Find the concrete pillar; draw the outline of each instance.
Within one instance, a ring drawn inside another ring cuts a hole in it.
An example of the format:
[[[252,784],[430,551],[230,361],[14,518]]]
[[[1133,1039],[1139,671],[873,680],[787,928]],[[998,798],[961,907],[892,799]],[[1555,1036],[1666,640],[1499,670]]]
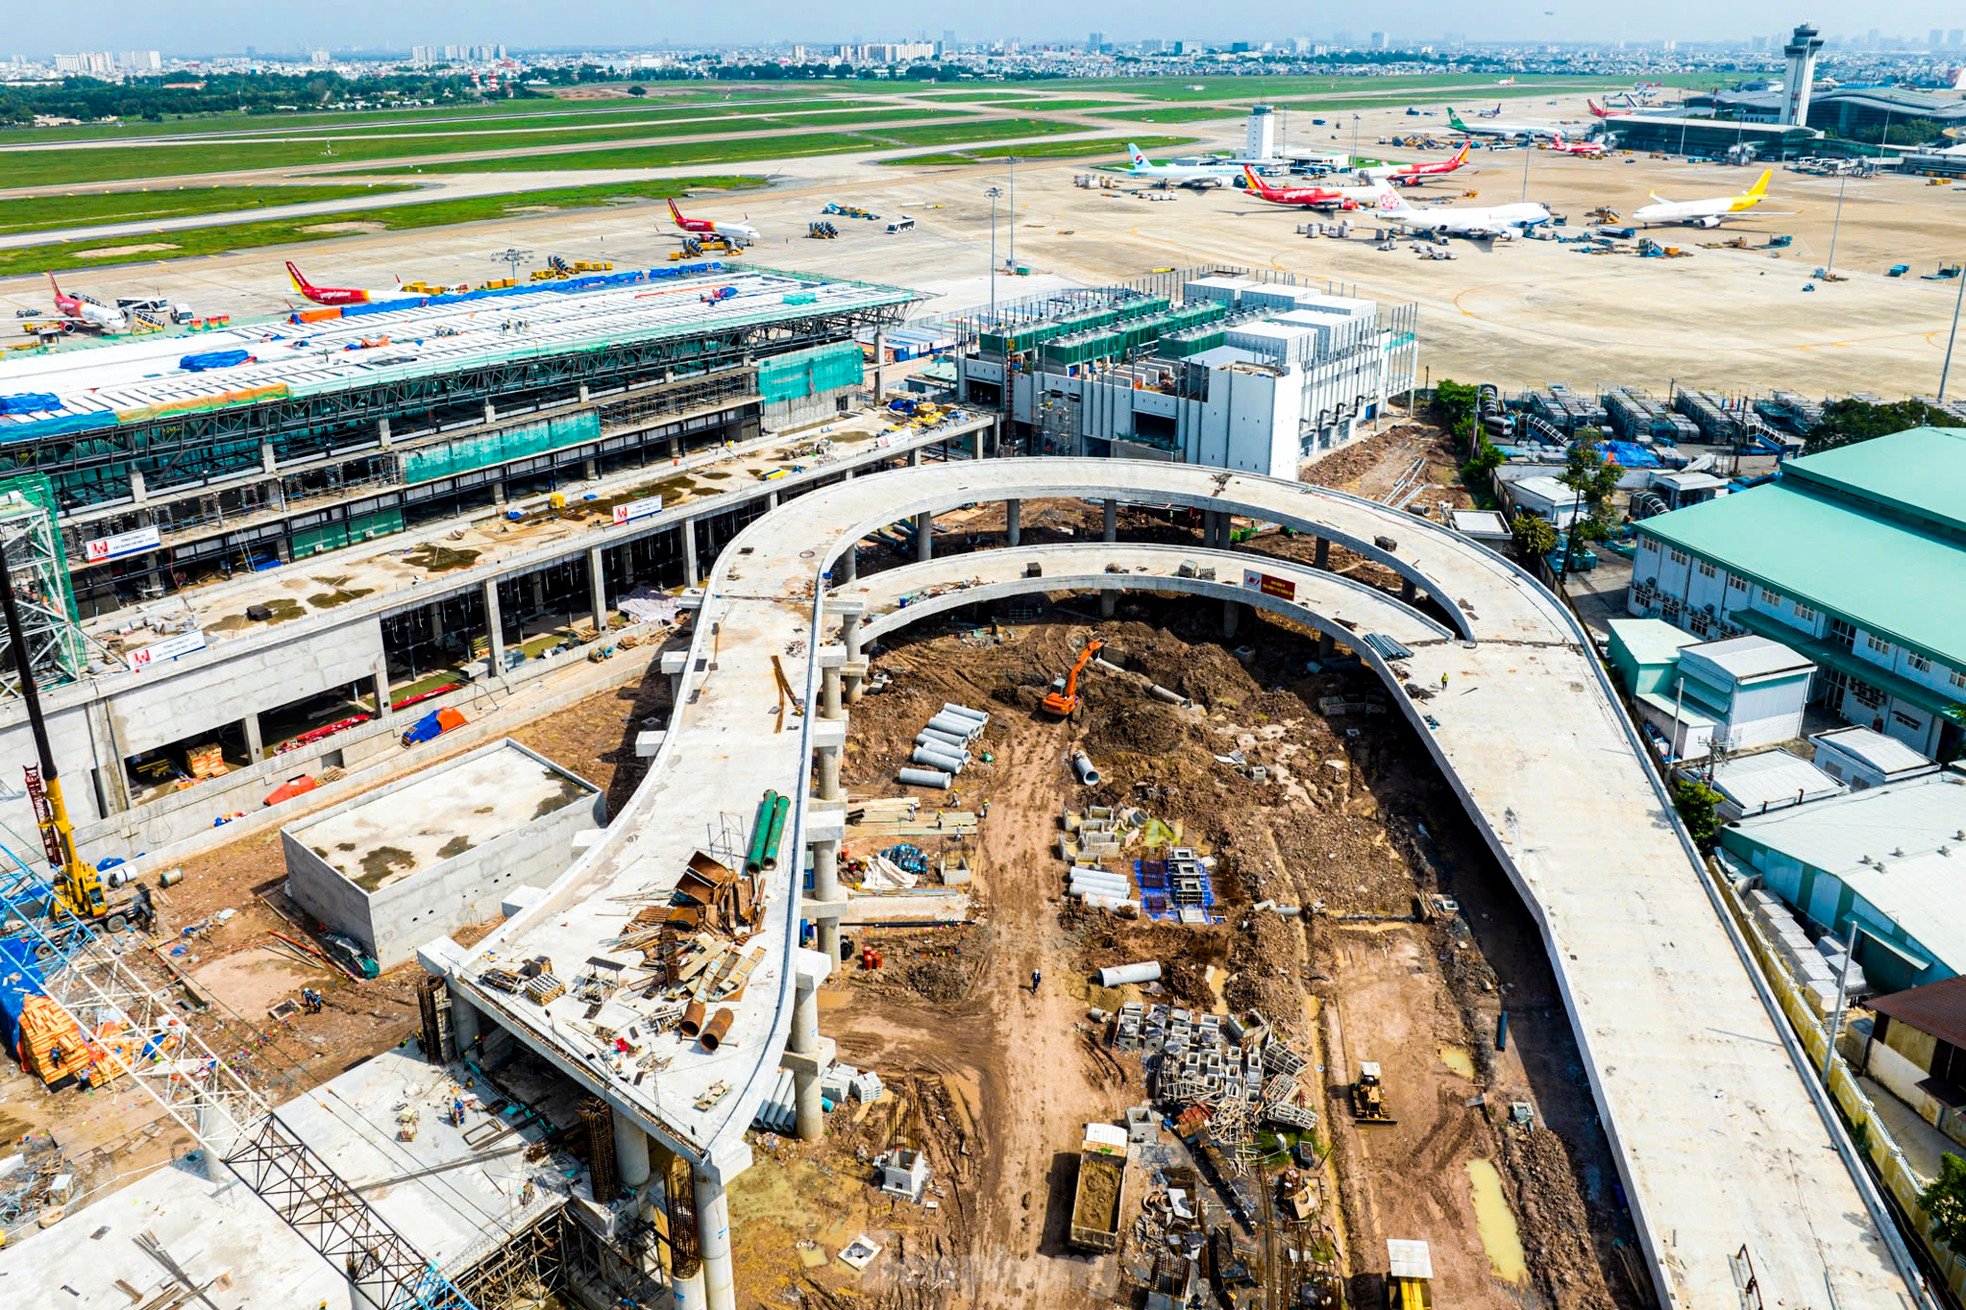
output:
[[[1410,578],[1402,578],[1401,597],[1404,602],[1411,604],[1416,600],[1418,593],[1417,584]]]
[[[507,503],[506,485],[502,479],[493,483],[493,494],[495,506],[502,507]]]
[[[1117,501],[1111,498],[1106,498],[1103,503],[1102,541],[1109,544],[1116,542],[1117,510]]]
[[[1223,604],[1222,627],[1223,639],[1230,639],[1235,636],[1239,625],[1240,607],[1240,602],[1233,599],[1225,599]]]
[[[617,1109],[612,1111],[612,1127],[617,1175],[624,1186],[638,1193],[648,1185],[651,1175],[650,1139],[640,1126]]]
[[[590,590],[590,606],[597,636],[607,632],[608,603],[603,552],[601,547],[597,546],[589,549],[587,556]]]
[[[680,528],[683,540],[683,553],[685,568],[685,585],[691,587],[699,586],[702,577],[699,572],[694,527],[694,521],[685,521]]]
[[[812,843],[813,890],[811,894],[813,900],[822,903],[837,903],[841,898],[838,876],[839,841],[831,839]],[[831,916],[816,919],[818,950],[830,963],[839,960],[839,919]]]
[[[532,606],[534,613],[543,613],[545,609],[545,588],[543,572],[535,571],[529,576]]]
[[[374,689],[377,701],[377,719],[388,719],[393,715],[392,700],[389,680],[385,666],[373,675]]]
[[[1204,510],[1202,517],[1202,548],[1211,549],[1215,548],[1219,515],[1218,511]]]
[[[816,748],[819,765],[818,798],[826,801],[840,800],[844,798],[840,783],[841,765],[841,754],[838,746],[821,746]]]
[[[1099,613],[1102,618],[1109,619],[1115,617],[1118,592],[1109,589],[1099,591]]]
[[[885,365],[886,366],[884,333],[877,327],[873,345],[872,398],[877,404],[884,393]]]
[[[933,555],[933,515],[925,511],[915,517],[915,553],[917,562],[929,562]]]
[[[496,412],[495,405],[492,401],[488,400],[484,403],[484,422],[488,424],[492,423],[496,421]]]
[[[1021,544],[1021,500],[1017,499],[1006,500],[1006,530],[1007,544],[1014,547]]]
[[[502,677],[504,672],[502,622],[496,579],[487,579],[483,585],[483,592],[486,615],[489,646],[489,674],[495,678]]]
[[[821,716],[827,719],[840,719],[843,715],[841,699],[842,695],[842,680],[840,666],[829,665],[822,668],[822,679]]]
[[[922,455],[921,448],[918,446],[911,449],[908,453],[908,467],[919,467],[922,461]]]
[[[244,716],[243,723],[249,764],[256,764],[265,757],[260,719],[257,712],[249,712]]]
[[[378,420],[377,428],[379,444],[385,449],[390,447],[393,443],[393,438],[390,420],[386,415]]]
[[[679,459],[682,453],[681,434],[674,434],[669,439],[669,449],[672,459]]]
[[[1320,537],[1316,539],[1314,559],[1314,567],[1320,569],[1329,569],[1330,542],[1328,538]]]
[[[989,429],[985,427],[977,427],[972,434],[972,451],[974,459],[981,461],[986,456],[986,435]]]
[[[779,507],[780,501],[780,493],[775,489],[768,492],[767,498],[767,505],[768,509],[775,509]]]
[[[1321,660],[1328,660],[1335,654],[1336,646],[1335,639],[1328,633],[1319,633],[1316,649],[1316,656]]]
[[[801,971],[795,980],[795,1002],[787,1048],[793,1055],[815,1057],[820,1054],[818,986],[824,975]],[[815,1142],[824,1136],[824,1118],[818,1071],[801,1061],[793,1065],[795,1104],[795,1132],[800,1141]]]
[[[270,442],[261,442],[262,467],[264,472],[271,473],[275,472],[277,468],[277,462],[274,447]]]
[[[857,662],[862,656],[860,641],[861,612],[857,609],[841,615],[841,641],[846,649],[847,662]]]
[[[449,987],[451,1028],[454,1047],[460,1060],[475,1058],[482,1035],[482,1019],[476,1007],[461,995],[454,983]]]
[[[134,504],[141,505],[147,503],[148,496],[146,483],[142,470],[132,469],[129,472],[129,484],[131,496]]]
[[[857,581],[857,558],[858,542],[849,545],[833,566],[834,581],[836,585],[847,585]]]
[[[720,1177],[703,1169],[693,1169],[694,1192],[702,1266],[704,1310],[737,1310],[731,1249],[728,1205],[725,1187]]]
[[[583,476],[585,480],[593,481],[599,478],[598,459],[589,457],[583,460]]]

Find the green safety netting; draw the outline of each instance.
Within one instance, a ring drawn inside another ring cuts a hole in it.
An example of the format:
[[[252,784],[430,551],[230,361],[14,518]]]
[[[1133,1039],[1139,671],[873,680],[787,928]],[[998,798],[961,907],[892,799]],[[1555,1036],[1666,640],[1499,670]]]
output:
[[[473,437],[463,437],[403,453],[403,482],[411,484],[426,482],[533,455],[597,440],[601,432],[598,414],[591,411]]]
[[[0,537],[12,544],[7,553],[18,594],[23,594],[31,604],[38,601],[51,616],[60,613],[67,621],[55,623],[53,643],[44,651],[37,652],[36,660],[51,660],[58,670],[57,680],[71,681],[82,675],[86,660],[66,556],[58,526],[58,504],[50,477],[39,474],[22,474],[0,480],[0,514],[13,521]],[[45,682],[49,669],[44,665],[37,667],[37,681]]]
[[[759,397],[766,402],[802,399],[822,392],[861,385],[865,363],[858,343],[848,342],[792,352],[761,361],[758,367]]]
[[[295,531],[292,536],[291,555],[297,560],[325,551],[337,549],[401,531],[406,527],[401,509],[389,509],[365,515],[354,516],[348,520]]]

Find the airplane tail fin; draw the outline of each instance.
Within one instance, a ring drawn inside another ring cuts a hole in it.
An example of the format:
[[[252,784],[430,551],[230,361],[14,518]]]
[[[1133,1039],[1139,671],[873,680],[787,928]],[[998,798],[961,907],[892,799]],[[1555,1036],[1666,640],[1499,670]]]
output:
[[[1455,157],[1454,161],[1456,165],[1465,164],[1468,160],[1472,149],[1471,144],[1464,143]]]
[[[1747,193],[1748,196],[1758,200],[1764,197],[1772,175],[1772,169],[1765,169]]]
[[[292,261],[286,261],[286,268],[293,286],[298,291],[305,292],[310,289],[310,285]]]
[[[1254,172],[1252,167],[1245,165],[1242,170],[1248,190],[1257,195],[1267,195],[1269,190]]]
[[[667,203],[674,220],[680,226],[684,220],[678,207],[673,199],[669,199]]]
[[[1128,142],[1126,147],[1130,162],[1136,166],[1143,166],[1149,163],[1148,159],[1136,144],[1132,142]]]

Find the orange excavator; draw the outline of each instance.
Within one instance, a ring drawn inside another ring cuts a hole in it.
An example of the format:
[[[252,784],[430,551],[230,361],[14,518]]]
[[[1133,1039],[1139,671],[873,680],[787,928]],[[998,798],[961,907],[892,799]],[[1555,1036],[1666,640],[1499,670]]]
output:
[[[1104,645],[1103,640],[1093,639],[1086,644],[1068,674],[1064,678],[1055,680],[1043,701],[1042,708],[1046,713],[1059,717],[1069,717],[1077,712],[1081,703],[1077,690],[1078,678]]]

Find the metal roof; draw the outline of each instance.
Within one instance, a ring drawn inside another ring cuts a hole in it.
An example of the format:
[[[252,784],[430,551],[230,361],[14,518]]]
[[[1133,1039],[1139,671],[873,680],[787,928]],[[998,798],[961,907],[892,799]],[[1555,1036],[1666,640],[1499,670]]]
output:
[[[1780,750],[1774,750],[1728,759],[1714,768],[1711,786],[1745,814],[1759,815],[1760,811],[1773,806],[1793,806],[1804,800],[1819,803],[1844,791],[1842,784],[1804,759]]]
[[[1817,461],[1837,490],[1833,498],[1805,479],[1786,475],[1781,481],[1644,520],[1636,526],[1637,534],[1698,554],[1785,596],[1849,617],[1866,629],[1957,666],[1966,666],[1966,522],[1958,518],[1966,502],[1966,433],[1957,439],[1912,443],[1933,456],[1916,468],[1898,463],[1905,450],[1889,437],[1793,462],[1791,469]],[[1899,504],[1935,514],[1948,513],[1939,502],[1946,494],[1956,496],[1948,515],[1963,535],[1955,541],[1910,525],[1890,512]],[[1882,446],[1877,466],[1868,468],[1859,452]]]
[[[1966,533],[1966,429],[1926,426],[1791,460],[1783,468],[1784,481],[1832,490],[1876,504],[1915,519]]]
[[[1741,836],[1812,867],[1834,873],[1871,899],[1862,882],[1881,892],[1900,881],[1913,863],[1930,857],[1951,866],[1954,885],[1925,907],[1927,913],[1952,917],[1966,946],[1966,836],[1966,776],[1949,771],[1874,787],[1774,815],[1741,820],[1738,827]]]
[[[1688,646],[1682,650],[1682,659],[1705,663],[1732,677],[1736,683],[1813,671],[1813,663],[1782,643],[1762,636],[1746,635]]]
[[[1954,977],[1873,999],[1866,1003],[1873,1011],[1925,1033],[1935,1036],[1955,1046],[1966,1047],[1966,977]]]
[[[1687,631],[1660,619],[1628,617],[1610,619],[1607,625],[1613,645],[1622,648],[1638,663],[1644,665],[1672,664],[1684,648],[1700,644],[1700,639]]]
[[[1846,755],[1888,775],[1899,772],[1936,768],[1934,761],[1896,738],[1864,726],[1853,725],[1816,734],[1810,737],[1811,741]]]
[[[270,321],[190,336],[144,337],[0,360],[0,393],[53,393],[60,408],[0,418],[0,441],[33,438],[52,421],[95,415],[106,425],[154,418],[161,406],[203,410],[363,387],[389,380],[447,375],[469,367],[520,358],[603,349],[614,344],[695,335],[737,325],[784,321],[909,302],[916,294],[899,289],[756,268],[734,269],[715,263],[656,269],[570,284],[550,283],[464,297],[401,297],[317,322]],[[247,350],[249,360],[233,367],[190,372],[179,364],[184,357],[229,349]],[[727,287],[731,295],[708,299]]]

